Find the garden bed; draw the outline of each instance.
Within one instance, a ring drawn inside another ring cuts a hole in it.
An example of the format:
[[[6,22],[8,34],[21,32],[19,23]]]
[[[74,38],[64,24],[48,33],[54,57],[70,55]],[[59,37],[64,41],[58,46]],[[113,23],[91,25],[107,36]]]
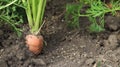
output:
[[[5,26],[1,28],[0,29],[0,67],[98,67],[119,67],[120,65],[120,22],[119,17],[115,17],[108,15],[105,18],[106,26],[106,30],[105,32],[97,33],[90,33],[84,28],[89,25],[89,21],[88,18],[84,17],[80,18],[83,20],[80,20],[80,29],[72,29],[68,28],[64,19],[64,15],[65,7],[64,7],[68,1],[62,0],[51,0],[53,1],[48,1],[45,14],[45,21],[46,21],[44,26],[42,29],[42,33],[47,44],[45,45],[44,46],[44,47],[41,54],[37,55],[32,54],[25,45],[24,39],[26,34],[29,33],[28,30],[29,29],[27,24],[23,24],[23,36],[19,38],[16,34],[16,33],[10,30],[9,26]]]

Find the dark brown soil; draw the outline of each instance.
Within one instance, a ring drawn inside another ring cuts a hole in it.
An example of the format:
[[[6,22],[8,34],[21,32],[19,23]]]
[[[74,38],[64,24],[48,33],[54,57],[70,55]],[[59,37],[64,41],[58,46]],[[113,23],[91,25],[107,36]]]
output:
[[[41,54],[37,55],[37,56],[31,53],[25,45],[25,41],[24,39],[25,35],[29,33],[28,29],[29,29],[27,25],[25,23],[23,26],[23,36],[19,38],[14,32],[9,29],[10,28],[5,26],[1,28],[0,29],[0,67],[100,67],[120,67],[120,19],[117,17],[110,16],[106,16],[105,20],[106,22],[106,30],[105,32],[97,33],[89,33],[86,29],[85,27],[90,23],[87,18],[80,18],[83,20],[80,20],[80,29],[69,29],[66,25],[66,21],[65,23],[64,18],[65,4],[73,1],[67,0],[48,0],[47,6],[45,14],[45,20],[46,22],[44,26],[41,31],[47,44],[45,45],[44,46],[44,47]]]

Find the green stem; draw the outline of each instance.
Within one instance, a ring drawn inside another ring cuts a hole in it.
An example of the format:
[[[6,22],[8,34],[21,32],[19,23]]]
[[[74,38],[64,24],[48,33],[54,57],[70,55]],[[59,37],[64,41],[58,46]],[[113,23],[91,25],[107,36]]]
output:
[[[36,20],[36,24],[35,25],[37,30],[39,28],[40,24],[41,16],[43,4],[43,0],[41,0],[39,3],[38,7],[39,7],[37,14]]]
[[[27,7],[26,12],[28,20],[29,26],[31,29],[33,26],[33,22],[31,10],[30,5],[30,0],[27,0]]]
[[[41,17],[43,16],[41,16],[43,4],[44,2],[44,0],[40,0],[42,1],[39,1],[38,8],[39,6],[37,13],[37,15],[34,27],[33,28],[33,32],[36,33],[39,29],[40,25],[42,22],[41,21]]]
[[[12,21],[9,20],[6,16],[2,15],[1,14],[0,19],[1,19],[5,21],[9,24],[16,30],[17,30],[16,26],[14,25]]]
[[[6,5],[0,7],[0,10],[5,8],[11,5],[17,1],[18,0],[15,0]]]
[[[23,4],[28,7],[25,7],[26,9],[25,8],[27,16],[29,23],[30,29],[31,27],[31,32],[32,34],[36,34],[36,32],[39,32],[39,28],[41,27],[42,23],[42,21],[44,13],[46,2],[46,0],[22,0]],[[27,2],[27,6],[26,4]]]
[[[81,17],[86,17],[90,16],[90,14],[86,15],[79,14],[78,16]]]
[[[46,0],[43,2],[43,4],[42,11],[40,15],[41,15],[40,20],[40,26],[38,30],[37,30],[35,34],[37,35],[40,31],[45,22],[45,20],[42,24],[42,21],[44,14],[46,4]]]
[[[32,0],[32,5],[33,9],[32,7],[33,18],[34,22],[33,20],[34,23],[36,20],[36,14],[37,16],[36,12],[36,8],[35,8],[37,4],[36,3],[37,0]]]
[[[44,14],[46,2],[46,0],[43,2],[42,13],[41,14],[41,18],[40,22],[42,22],[42,21]],[[42,25],[42,23],[39,24]]]

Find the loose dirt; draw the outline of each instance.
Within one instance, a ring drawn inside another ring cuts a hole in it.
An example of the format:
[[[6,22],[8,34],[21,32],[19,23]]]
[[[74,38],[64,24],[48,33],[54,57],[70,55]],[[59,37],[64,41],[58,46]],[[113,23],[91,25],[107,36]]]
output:
[[[45,44],[41,54],[37,55],[37,56],[32,54],[25,45],[25,41],[24,39],[25,35],[29,33],[28,29],[29,29],[27,24],[24,24],[22,28],[23,28],[23,33],[22,37],[19,38],[9,27],[4,26],[1,28],[0,29],[0,67],[100,67],[120,67],[120,20],[116,17],[110,16],[106,16],[105,20],[106,22],[106,30],[105,32],[97,33],[89,33],[86,29],[85,27],[90,23],[87,18],[80,18],[83,20],[80,20],[80,29],[71,29],[66,26],[66,23],[64,19],[64,12],[66,3],[70,3],[73,1],[67,0],[48,0],[47,6],[45,14],[45,19],[46,23],[45,24],[41,31],[45,41],[46,41],[46,46]]]

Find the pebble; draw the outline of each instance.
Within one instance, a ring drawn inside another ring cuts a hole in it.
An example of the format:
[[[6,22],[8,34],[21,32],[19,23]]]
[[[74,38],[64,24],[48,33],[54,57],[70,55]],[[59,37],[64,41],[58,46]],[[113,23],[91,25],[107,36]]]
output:
[[[112,42],[116,43],[117,42],[117,38],[115,34],[111,34],[108,39],[108,40],[111,44]]]
[[[104,40],[104,44],[106,48],[107,47],[110,49],[115,49],[119,44],[118,43],[117,36],[115,34],[111,34],[108,39],[109,40]]]
[[[87,59],[85,63],[88,65],[90,65],[94,63],[96,61],[94,59],[90,58],[91,59]]]
[[[119,35],[118,33],[117,38],[120,42],[120,34]]]
[[[83,53],[81,56],[81,58],[83,58],[87,57],[87,53]]]
[[[115,31],[119,29],[120,25],[119,21],[120,23],[120,21],[118,17],[109,16],[107,17],[105,23],[106,21],[106,27],[107,25],[108,29]]]
[[[32,59],[32,62],[36,64],[45,65],[47,64],[43,61],[45,60],[39,59]]]
[[[86,47],[86,45],[82,45],[79,47],[84,48]]]

